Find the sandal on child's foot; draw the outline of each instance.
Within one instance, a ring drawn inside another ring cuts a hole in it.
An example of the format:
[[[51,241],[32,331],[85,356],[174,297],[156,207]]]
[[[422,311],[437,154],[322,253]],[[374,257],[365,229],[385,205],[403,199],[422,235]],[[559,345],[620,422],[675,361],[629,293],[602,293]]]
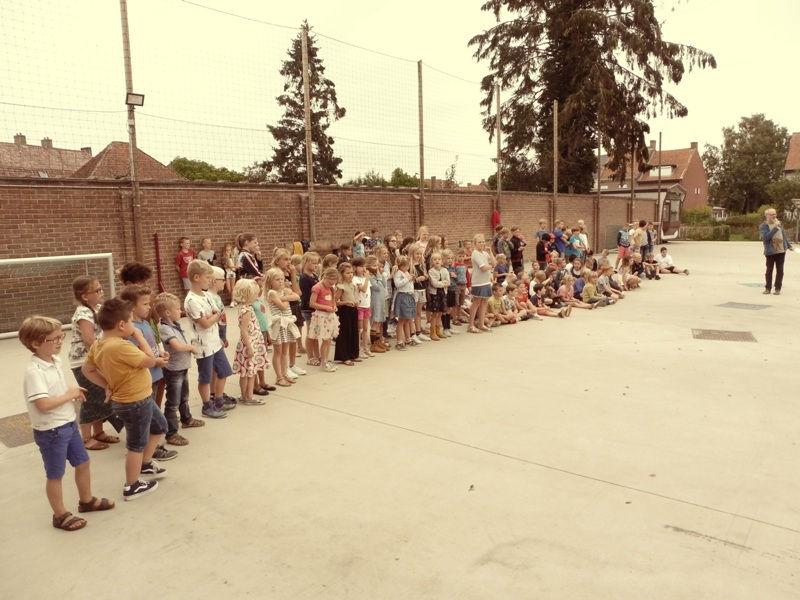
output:
[[[95,451],[104,450],[109,448],[109,444],[102,442],[96,440],[92,438],[84,440],[84,446],[86,450]]]
[[[281,378],[276,381],[276,385],[283,387],[289,387],[293,384],[292,383],[288,378]]]
[[[241,398],[239,401],[240,404],[247,406],[260,406],[266,404],[263,400],[255,398]]]
[[[85,502],[78,501],[78,511],[82,513],[87,512],[106,511],[114,508],[116,503],[106,498],[102,498],[92,497],[89,501]]]
[[[87,525],[87,521],[85,519],[75,516],[68,512],[58,517],[54,515],[53,518],[52,523],[55,528],[67,531],[75,531],[81,529]]]
[[[205,426],[205,421],[200,420],[192,418],[192,419],[186,422],[182,423],[182,428],[194,428],[201,427]]]

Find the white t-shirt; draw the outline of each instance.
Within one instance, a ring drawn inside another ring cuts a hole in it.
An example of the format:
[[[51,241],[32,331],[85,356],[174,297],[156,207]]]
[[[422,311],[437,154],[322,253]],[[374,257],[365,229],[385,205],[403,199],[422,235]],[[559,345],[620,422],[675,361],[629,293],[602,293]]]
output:
[[[366,277],[362,276],[355,276],[354,274],[352,281],[356,287],[363,285],[365,281],[368,283],[366,292],[357,291],[357,304],[359,308],[370,308],[371,304],[371,285]]]
[[[481,265],[490,265],[490,258],[488,252],[484,251],[473,250],[471,257],[472,265],[472,274],[471,285],[474,287],[490,285],[492,281],[492,270],[490,269],[484,271],[480,269]]]
[[[194,320],[212,315],[216,308],[210,292],[197,293],[189,291],[184,302],[184,308],[187,315],[192,321],[192,326],[195,336],[193,343],[199,350],[196,356],[201,358],[213,355],[222,348],[222,342],[219,335],[218,323],[214,323],[211,327],[203,328]]]
[[[654,258],[658,265],[665,268],[674,266],[673,260],[669,254],[662,256],[660,252],[654,256]]]
[[[398,269],[395,273],[393,281],[395,288],[397,292],[410,293],[414,293],[413,282],[413,276],[409,273],[405,273]]]
[[[588,239],[588,235],[585,233],[579,233],[578,236],[582,243],[584,252],[588,251],[589,247]]]
[[[76,417],[76,410],[73,402],[67,402],[47,412],[40,411],[36,406],[35,401],[39,399],[56,396],[63,394],[68,388],[61,366],[61,360],[57,357],[53,357],[53,363],[47,362],[34,355],[25,372],[23,387],[27,407],[32,428],[39,431],[47,431],[74,421]]]

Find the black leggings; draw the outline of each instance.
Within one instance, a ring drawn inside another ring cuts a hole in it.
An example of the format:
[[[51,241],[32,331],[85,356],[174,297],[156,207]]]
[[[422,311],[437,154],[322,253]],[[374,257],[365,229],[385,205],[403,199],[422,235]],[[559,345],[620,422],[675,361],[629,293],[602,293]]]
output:
[[[766,260],[765,286],[767,290],[771,290],[773,287],[772,283],[773,267],[775,268],[776,272],[775,276],[774,289],[779,291],[782,287],[782,283],[784,271],[785,252],[765,256]]]

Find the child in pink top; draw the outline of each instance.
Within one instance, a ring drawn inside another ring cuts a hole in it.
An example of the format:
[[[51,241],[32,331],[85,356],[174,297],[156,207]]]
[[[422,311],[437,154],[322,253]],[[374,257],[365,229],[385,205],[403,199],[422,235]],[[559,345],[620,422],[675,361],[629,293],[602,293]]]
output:
[[[320,341],[319,355],[321,368],[327,372],[334,372],[337,368],[329,362],[328,358],[332,339],[338,335],[339,325],[334,297],[334,288],[339,279],[338,270],[334,267],[329,267],[324,271],[322,280],[312,287],[309,303],[310,308],[314,310],[308,332],[308,338]]]

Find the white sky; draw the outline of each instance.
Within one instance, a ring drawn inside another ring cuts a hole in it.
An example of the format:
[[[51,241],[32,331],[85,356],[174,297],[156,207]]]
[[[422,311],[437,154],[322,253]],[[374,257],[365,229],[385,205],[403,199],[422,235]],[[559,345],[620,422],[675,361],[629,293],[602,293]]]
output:
[[[306,17],[318,33],[409,60],[391,59],[325,38],[318,39],[322,57],[348,115],[330,129],[346,179],[374,167],[387,175],[397,165],[413,173],[418,171],[416,59],[468,81],[426,68],[424,74],[426,175],[441,176],[458,155],[457,180],[477,182],[492,171],[493,150],[480,126],[478,81],[487,71],[474,61],[466,40],[492,23],[492,16],[479,10],[481,0],[378,2],[365,0],[284,2],[249,0],[197,0],[204,5],[295,28]],[[146,94],[145,107],[137,113],[140,148],[166,163],[178,154],[237,169],[270,155],[271,138],[264,128],[281,114],[274,99],[281,91],[280,64],[295,32],[218,14],[178,0],[129,0],[134,88]],[[126,140],[123,78],[118,3],[110,0],[1,0],[0,17],[0,140],[9,141],[20,130],[32,144],[49,135],[58,147],[92,146],[96,153],[112,140]],[[791,131],[800,130],[797,73],[800,39],[793,30],[800,21],[800,1],[763,0],[756,4],[739,0],[660,0],[675,12],[663,11],[665,38],[702,47],[716,55],[719,69],[690,72],[674,93],[689,107],[689,117],[677,120],[658,119],[651,123],[654,139],[663,130],[665,148],[687,147],[690,141],[719,144],[722,126],[735,124],[741,116],[762,112]]]

